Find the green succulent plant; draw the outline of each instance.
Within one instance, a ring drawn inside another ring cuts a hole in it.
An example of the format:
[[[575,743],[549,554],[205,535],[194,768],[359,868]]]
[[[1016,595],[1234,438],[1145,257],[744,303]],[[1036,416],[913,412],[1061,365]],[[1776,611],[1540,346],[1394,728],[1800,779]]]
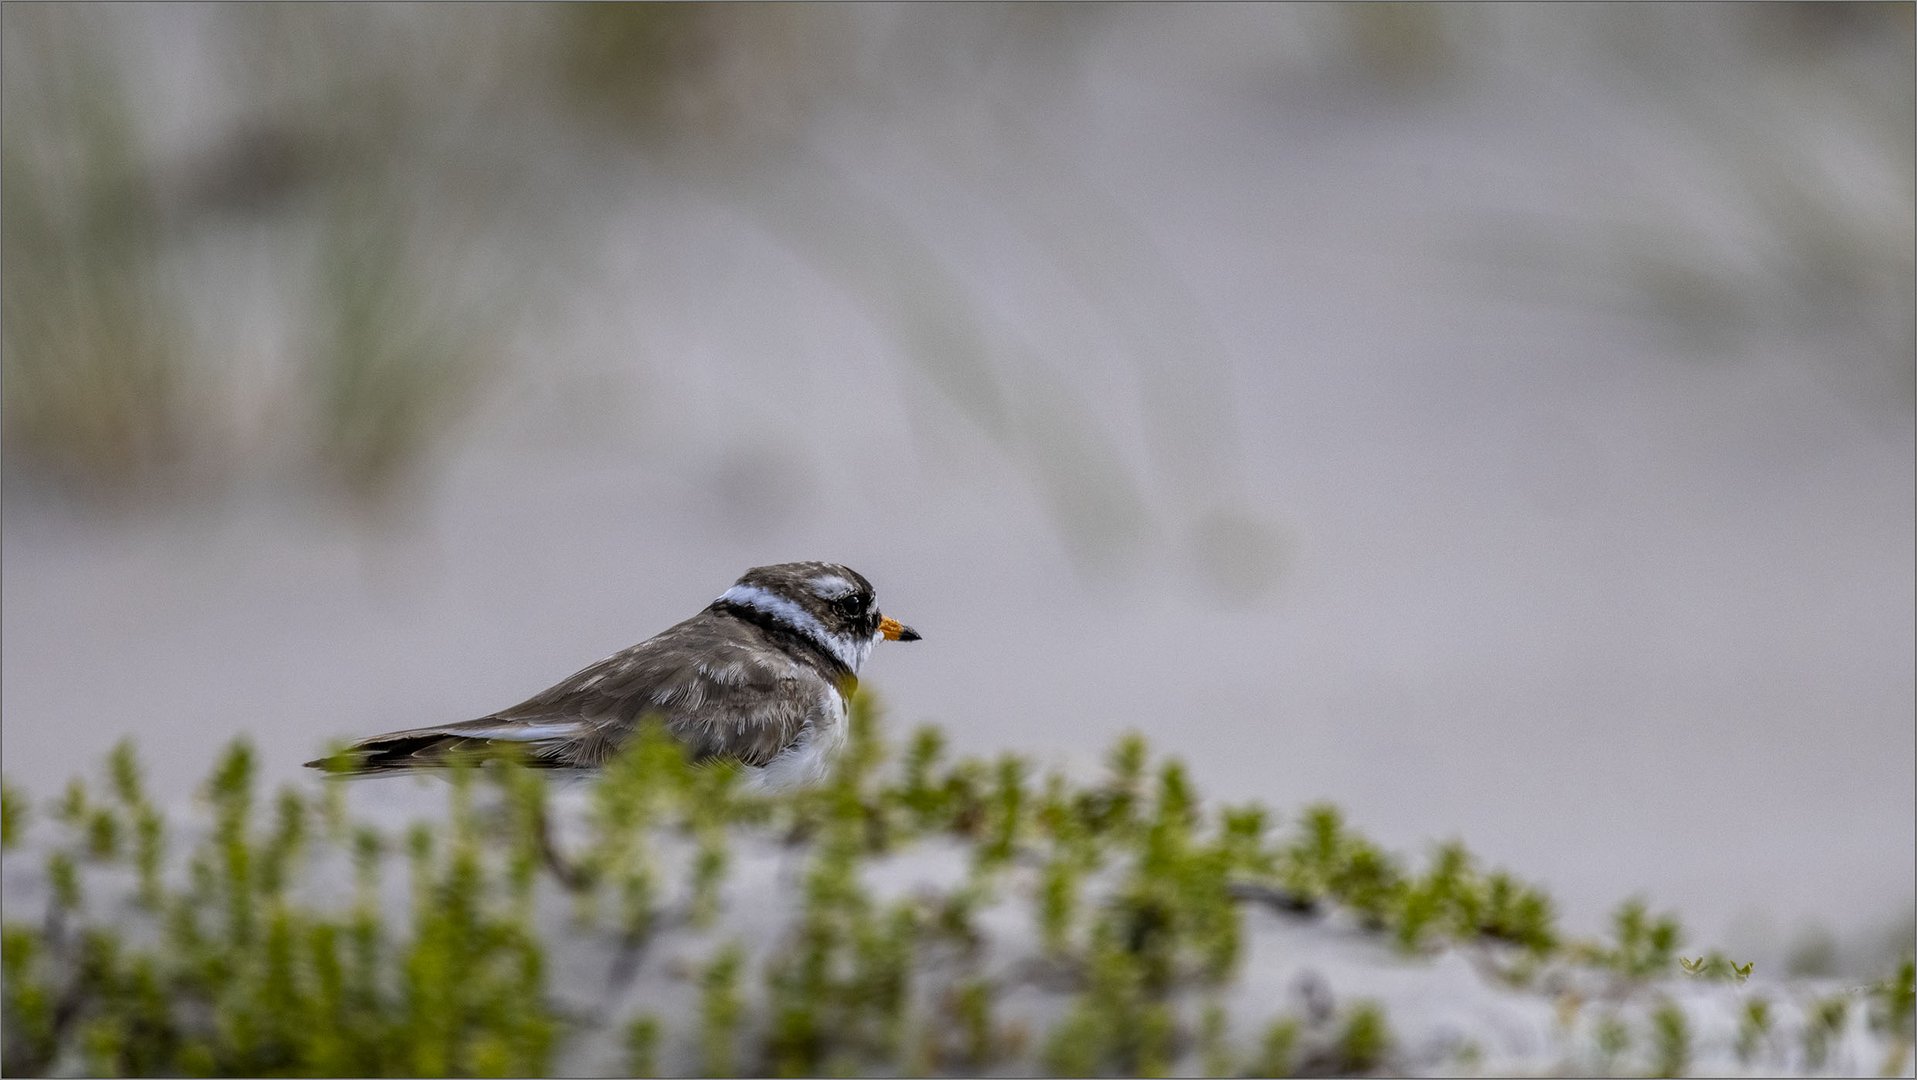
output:
[[[262,794],[254,750],[239,742],[220,755],[203,790],[204,827],[175,828],[150,800],[131,744],[114,748],[100,792],[74,779],[35,826],[25,794],[3,787],[8,858],[25,858],[30,828],[42,830],[48,910],[4,924],[4,1069],[13,1076],[57,1070],[136,1075],[543,1075],[592,1026],[612,1031],[621,1069],[653,1075],[677,1047],[693,1047],[706,1074],[968,1073],[1041,1067],[1062,1074],[1352,1075],[1391,1069],[1400,1051],[1383,1006],[1361,1001],[1300,1013],[1233,1017],[1223,998],[1245,961],[1248,908],[1268,907],[1293,920],[1341,912],[1383,944],[1420,953],[1461,946],[1520,965],[1566,964],[1636,987],[1676,973],[1742,980],[1751,970],[1718,954],[1681,958],[1682,927],[1633,899],[1616,910],[1610,942],[1565,940],[1550,897],[1449,842],[1419,866],[1364,838],[1328,803],[1307,807],[1286,830],[1260,805],[1208,806],[1184,766],[1130,735],[1114,746],[1104,776],[1077,784],[1010,754],[990,763],[947,759],[942,733],[921,728],[891,761],[875,705],[862,695],[851,712],[852,745],[832,780],[818,788],[770,797],[743,790],[734,771],[689,766],[675,742],[648,733],[598,778],[566,831],[543,774],[509,758],[459,763],[449,771],[444,818],[396,828],[353,819],[335,782]],[[661,939],[708,943],[684,977],[691,1018],[648,1000],[624,1014],[584,1019],[552,986],[553,948],[585,942],[607,959],[608,986],[625,986]],[[736,864],[792,854],[791,917],[755,946],[736,936],[727,882]],[[902,895],[876,893],[870,873],[884,858],[933,842],[967,853],[959,881]],[[1646,1041],[1655,1071],[1677,1074],[1690,1062],[1689,1021],[1670,1003],[1652,1012]],[[1038,946],[1026,963],[993,964],[984,913],[1009,907],[1028,918]],[[1909,1036],[1910,963],[1872,997],[1874,1025]],[[1737,1044],[1741,1060],[1759,1061],[1775,1018],[1754,1001]],[[1008,1006],[1009,996],[1034,983],[1069,992],[1055,1016]],[[1823,1055],[1844,1017],[1814,1012],[1805,1054]],[[1629,1032],[1615,1016],[1596,1038],[1610,1068],[1629,1047]]]

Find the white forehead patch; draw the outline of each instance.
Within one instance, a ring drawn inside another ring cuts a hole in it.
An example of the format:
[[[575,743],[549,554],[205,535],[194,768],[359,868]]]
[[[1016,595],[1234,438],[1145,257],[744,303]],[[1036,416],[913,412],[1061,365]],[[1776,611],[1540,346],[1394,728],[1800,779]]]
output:
[[[856,591],[855,586],[843,577],[833,574],[827,574],[811,579],[809,583],[815,594],[825,600],[834,600]]]

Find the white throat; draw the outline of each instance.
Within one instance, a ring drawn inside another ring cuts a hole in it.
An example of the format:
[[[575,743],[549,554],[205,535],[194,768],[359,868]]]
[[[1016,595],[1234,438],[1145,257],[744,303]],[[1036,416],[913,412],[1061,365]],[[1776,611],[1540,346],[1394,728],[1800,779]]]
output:
[[[856,674],[873,647],[874,639],[868,636],[841,636],[830,633],[816,617],[794,602],[758,586],[737,583],[718,598],[718,602],[750,608],[768,616],[810,639]]]

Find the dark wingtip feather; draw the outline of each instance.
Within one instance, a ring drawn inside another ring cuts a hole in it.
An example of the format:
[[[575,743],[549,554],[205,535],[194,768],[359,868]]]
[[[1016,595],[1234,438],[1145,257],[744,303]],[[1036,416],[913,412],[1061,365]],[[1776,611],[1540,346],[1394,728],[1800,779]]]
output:
[[[434,734],[422,737],[377,737],[337,750],[333,754],[304,763],[305,767],[316,769],[331,775],[363,775],[380,772],[389,772],[435,764],[420,753],[446,741],[443,736]]]
[[[332,755],[304,762],[303,767],[314,769],[330,775],[348,775],[366,771],[368,763],[365,755],[351,750],[343,750]]]
[[[304,766],[335,776],[363,776],[436,769],[463,764],[475,764],[492,757],[511,757],[527,767],[557,769],[570,767],[570,762],[527,754],[524,746],[465,737],[442,731],[428,731],[417,734],[403,733],[370,739],[343,749],[330,756],[305,762]]]

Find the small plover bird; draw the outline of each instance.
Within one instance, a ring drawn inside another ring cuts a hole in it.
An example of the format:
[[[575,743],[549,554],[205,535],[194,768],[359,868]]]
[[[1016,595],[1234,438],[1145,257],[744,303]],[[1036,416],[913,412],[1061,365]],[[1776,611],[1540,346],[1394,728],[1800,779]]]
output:
[[[518,748],[526,763],[551,769],[590,770],[605,764],[650,718],[683,744],[692,762],[733,761],[744,767],[750,786],[772,791],[822,781],[847,737],[847,701],[863,664],[877,640],[916,641],[920,633],[880,613],[870,581],[841,564],[798,562],[752,568],[700,613],[640,643],[595,663],[522,703],[475,720],[394,732],[365,738],[331,757],[305,764],[329,771],[365,775],[443,766],[455,755],[504,746]]]

